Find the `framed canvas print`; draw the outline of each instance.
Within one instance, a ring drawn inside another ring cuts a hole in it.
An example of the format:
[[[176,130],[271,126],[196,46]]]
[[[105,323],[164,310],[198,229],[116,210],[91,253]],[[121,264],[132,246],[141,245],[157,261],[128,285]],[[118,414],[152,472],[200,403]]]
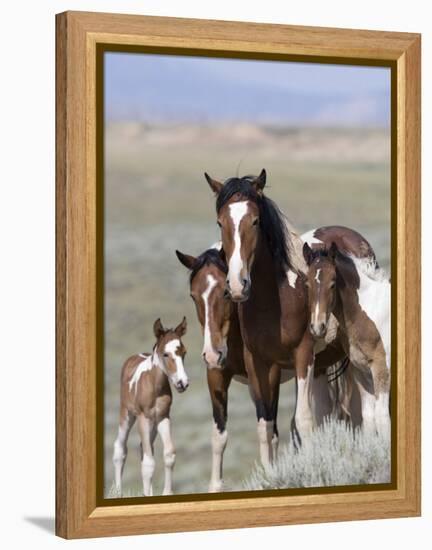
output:
[[[57,15],[57,279],[56,534],[69,538],[197,530],[419,515],[420,507],[420,36],[412,34],[73,12]]]

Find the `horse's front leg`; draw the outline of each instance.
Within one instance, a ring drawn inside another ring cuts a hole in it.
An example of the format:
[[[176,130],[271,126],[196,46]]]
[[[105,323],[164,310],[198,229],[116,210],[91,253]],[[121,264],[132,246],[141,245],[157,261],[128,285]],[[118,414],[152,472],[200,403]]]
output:
[[[261,358],[256,357],[245,347],[244,353],[245,365],[248,375],[250,393],[255,404],[257,419],[257,430],[259,445],[261,462],[265,468],[269,468],[273,461],[273,449],[277,450],[277,433],[276,420],[280,381],[281,372],[278,364],[268,364]]]
[[[156,433],[156,426],[154,421],[141,413],[138,417],[138,426],[141,442],[142,456],[141,465],[141,469],[143,485],[143,490],[144,496],[153,496],[152,481],[153,475],[155,468],[154,452],[153,445]]]
[[[315,425],[313,412],[312,410],[311,395],[314,373],[314,353],[313,349],[314,345],[312,337],[308,331],[306,331],[299,345],[294,351],[294,362],[296,373],[296,406],[293,425],[293,436],[297,436],[300,444],[308,439]]]
[[[173,470],[174,468],[176,457],[175,448],[171,431],[171,422],[169,417],[166,417],[159,421],[157,426],[157,430],[161,438],[163,446],[163,450],[165,473],[163,495],[169,495],[173,494],[172,483]]]
[[[390,372],[386,365],[385,361],[375,361],[371,367],[371,372],[374,386],[375,406],[374,412],[376,429],[379,434],[389,439],[391,430],[391,425],[389,404],[390,390]]]
[[[207,379],[210,396],[212,403],[213,417],[212,440],[212,464],[211,477],[209,487],[209,492],[220,492],[223,488],[223,455],[226,447],[228,435],[226,428],[227,418],[227,411],[228,389],[232,378],[232,374],[230,370],[226,368],[224,369],[207,369]]]
[[[127,442],[130,431],[136,419],[126,408],[122,408],[121,412],[117,438],[114,443],[113,461],[115,474],[115,485],[117,493],[121,496],[122,490],[122,477],[127,454]]]

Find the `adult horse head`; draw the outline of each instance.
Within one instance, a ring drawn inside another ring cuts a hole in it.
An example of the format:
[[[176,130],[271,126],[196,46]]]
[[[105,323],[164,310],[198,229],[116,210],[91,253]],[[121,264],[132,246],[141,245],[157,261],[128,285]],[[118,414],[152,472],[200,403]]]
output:
[[[226,359],[227,351],[227,345],[226,341],[228,332],[232,305],[230,301],[225,298],[225,284],[227,268],[223,258],[223,253],[216,249],[212,248],[195,257],[176,250],[176,255],[181,263],[190,270],[190,294],[196,308],[198,318],[203,331],[204,337],[202,356],[208,368],[222,368]]]
[[[263,168],[259,176],[249,176],[228,178],[223,184],[213,179],[207,173],[205,176],[211,188],[217,196],[216,206],[217,216],[217,222],[221,229],[222,244],[228,267],[226,286],[232,300],[236,302],[244,302],[249,298],[251,287],[251,272],[256,252],[263,238],[266,241],[275,266],[280,272],[286,273],[290,264],[287,242],[286,222],[283,215],[272,201],[264,196],[263,192],[266,182],[266,173]]]

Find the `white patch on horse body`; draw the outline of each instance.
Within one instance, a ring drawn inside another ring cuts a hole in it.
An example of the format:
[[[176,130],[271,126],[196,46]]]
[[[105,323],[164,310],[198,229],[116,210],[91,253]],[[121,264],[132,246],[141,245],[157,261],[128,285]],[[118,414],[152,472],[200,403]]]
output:
[[[390,369],[391,347],[391,285],[384,271],[376,268],[376,263],[371,258],[362,259],[351,257],[354,263],[360,279],[360,283],[358,291],[358,297],[360,306],[369,318],[375,325],[380,335],[386,355],[386,360],[387,368]]]
[[[138,364],[136,368],[132,377],[129,382],[129,390],[130,392],[135,384],[135,393],[137,389],[137,385],[142,373],[149,371],[153,368],[153,356],[149,355],[147,356],[143,354],[139,354],[139,356],[145,358],[145,360]]]
[[[211,274],[207,274],[207,285],[206,290],[202,293],[202,298],[204,302],[205,317],[204,332],[204,339],[203,352],[204,354],[207,350],[211,352],[213,351],[213,348],[211,340],[211,334],[209,324],[209,308],[208,301],[211,293],[214,288],[217,284],[216,280]]]
[[[292,288],[295,288],[298,275],[294,272],[291,270],[290,269],[287,273],[287,276],[289,284]]]
[[[301,235],[302,240],[310,245],[315,244],[324,244],[323,241],[322,241],[315,237],[315,233],[317,229],[315,228]]]
[[[234,249],[231,257],[229,261],[229,273],[231,278],[234,273],[236,274],[236,279],[240,280],[240,275],[243,265],[241,257],[241,242],[239,229],[242,218],[245,216],[248,208],[248,201],[241,201],[229,205],[230,215],[232,219],[234,227]]]

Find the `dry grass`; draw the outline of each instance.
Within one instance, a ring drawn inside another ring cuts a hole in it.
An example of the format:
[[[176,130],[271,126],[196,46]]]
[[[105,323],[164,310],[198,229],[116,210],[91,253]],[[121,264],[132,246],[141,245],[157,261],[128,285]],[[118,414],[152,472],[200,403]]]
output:
[[[260,465],[256,464],[254,469],[244,482],[244,490],[276,489],[306,487],[341,486],[363,484],[389,483],[391,474],[390,454],[390,441],[376,434],[367,434],[361,429],[353,430],[350,426],[343,422],[333,420],[326,422],[312,434],[310,440],[297,450],[291,442],[284,446],[274,464],[267,471]]]

